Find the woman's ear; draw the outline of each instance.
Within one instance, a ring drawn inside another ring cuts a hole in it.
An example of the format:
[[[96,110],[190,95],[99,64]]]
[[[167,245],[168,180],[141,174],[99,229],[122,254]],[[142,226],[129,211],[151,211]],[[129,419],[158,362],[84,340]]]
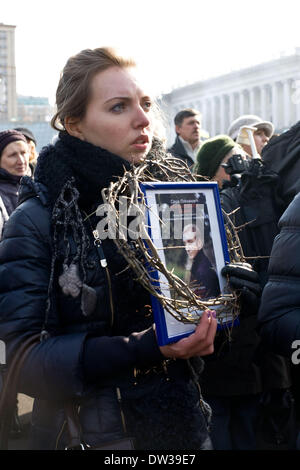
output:
[[[84,141],[85,139],[81,129],[81,124],[80,126],[81,121],[77,118],[70,117],[66,117],[64,122],[64,126],[66,130],[68,133],[69,134],[80,139]]]

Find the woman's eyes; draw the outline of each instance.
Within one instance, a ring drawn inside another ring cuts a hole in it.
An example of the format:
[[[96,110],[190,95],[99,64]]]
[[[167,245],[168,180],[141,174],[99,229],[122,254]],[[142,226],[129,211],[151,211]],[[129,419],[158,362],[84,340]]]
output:
[[[123,102],[119,102],[121,103],[116,103],[111,109],[111,111],[118,113],[122,112],[125,108],[125,103]]]
[[[118,102],[112,106],[111,111],[115,113],[122,113],[129,105],[128,103],[124,102]],[[152,102],[149,100],[142,102],[141,105],[146,112],[150,111],[150,110],[152,107]]]
[[[147,111],[148,111],[150,110],[152,106],[152,102],[150,101],[145,101],[143,104],[144,109]]]

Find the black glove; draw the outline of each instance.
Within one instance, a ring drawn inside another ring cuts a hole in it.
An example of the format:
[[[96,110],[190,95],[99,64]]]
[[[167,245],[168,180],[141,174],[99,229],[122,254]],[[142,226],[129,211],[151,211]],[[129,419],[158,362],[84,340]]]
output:
[[[241,310],[240,314],[246,316],[257,313],[259,305],[262,290],[258,274],[248,263],[232,263],[224,266],[221,271],[221,274],[227,278],[229,282],[229,286],[238,293],[241,303]]]

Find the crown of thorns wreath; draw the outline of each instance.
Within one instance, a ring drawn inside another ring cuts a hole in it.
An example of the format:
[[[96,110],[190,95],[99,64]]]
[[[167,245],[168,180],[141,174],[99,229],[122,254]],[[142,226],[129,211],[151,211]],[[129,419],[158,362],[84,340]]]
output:
[[[136,275],[136,280],[144,286],[152,295],[156,297],[164,309],[178,320],[184,323],[197,323],[200,319],[200,315],[196,313],[208,308],[212,309],[217,306],[217,317],[221,321],[225,320],[224,312],[228,312],[233,319],[237,317],[240,309],[239,296],[234,292],[223,294],[205,301],[196,295],[192,288],[164,265],[152,240],[147,229],[144,216],[146,205],[144,196],[139,184],[143,182],[166,181],[173,182],[184,181],[188,182],[197,181],[184,162],[175,158],[170,154],[156,152],[154,160],[151,156],[145,158],[139,166],[134,166],[115,182],[102,191],[103,200],[113,214],[116,225],[117,233],[123,233],[122,221],[119,212],[119,205],[120,197],[127,199],[128,206],[134,208],[135,214],[141,213],[140,222],[145,225],[140,232],[144,235],[129,241],[120,237],[112,237],[119,251],[125,258],[129,266]],[[238,235],[239,228],[235,227],[230,216],[223,211],[228,248],[231,261],[240,262],[245,259]],[[163,295],[154,275],[158,271],[163,274],[173,294],[172,298]],[[137,257],[137,253],[143,254]]]

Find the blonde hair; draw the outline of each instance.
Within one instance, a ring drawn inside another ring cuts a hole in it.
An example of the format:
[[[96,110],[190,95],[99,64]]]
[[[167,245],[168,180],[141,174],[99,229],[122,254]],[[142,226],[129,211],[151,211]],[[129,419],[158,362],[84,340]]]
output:
[[[61,74],[56,93],[56,104],[57,110],[51,121],[52,127],[59,131],[65,129],[65,118],[70,117],[82,119],[84,117],[90,97],[90,87],[93,77],[99,72],[104,71],[113,66],[117,66],[121,68],[132,67],[136,67],[136,62],[130,58],[124,58],[117,54],[115,50],[111,48],[103,47],[105,48],[86,49],[69,58]]]

